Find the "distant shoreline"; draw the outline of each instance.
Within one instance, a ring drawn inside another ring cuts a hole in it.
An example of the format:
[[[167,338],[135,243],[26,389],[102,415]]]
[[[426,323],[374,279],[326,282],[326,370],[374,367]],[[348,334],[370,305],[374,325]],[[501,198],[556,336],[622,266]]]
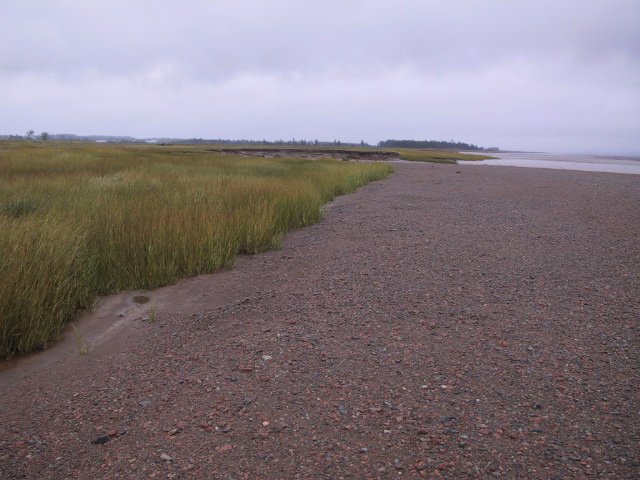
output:
[[[625,174],[640,174],[640,157],[588,155],[523,152],[510,152],[503,151],[492,154],[498,158],[473,162],[459,161],[461,165],[469,164],[480,165],[554,169]]]

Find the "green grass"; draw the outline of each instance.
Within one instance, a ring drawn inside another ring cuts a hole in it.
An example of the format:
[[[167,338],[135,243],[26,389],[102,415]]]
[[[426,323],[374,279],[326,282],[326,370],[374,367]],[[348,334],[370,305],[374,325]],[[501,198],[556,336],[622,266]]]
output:
[[[267,159],[220,155],[199,146],[116,146],[80,144],[0,143],[0,357],[5,358],[46,346],[57,338],[66,324],[80,309],[91,306],[97,296],[128,289],[149,289],[172,283],[178,279],[231,266],[238,253],[255,253],[279,247],[286,231],[320,221],[322,212],[321,206],[337,195],[353,191],[368,182],[386,177],[392,170],[388,164],[292,159]]]
[[[424,149],[388,149],[398,153],[401,159],[410,161],[455,164],[457,160],[481,160],[495,158],[490,156],[479,154],[466,154],[453,151],[428,150]]]

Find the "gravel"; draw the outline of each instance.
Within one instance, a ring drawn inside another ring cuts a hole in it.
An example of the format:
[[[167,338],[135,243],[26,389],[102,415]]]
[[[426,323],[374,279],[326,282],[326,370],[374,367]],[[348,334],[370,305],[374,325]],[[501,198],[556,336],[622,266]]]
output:
[[[0,373],[0,478],[273,478],[519,478],[523,479],[636,478],[640,476],[638,368],[640,300],[640,176],[493,167],[398,163],[391,179],[369,185],[330,204],[324,222],[289,234],[282,250],[239,259],[232,270],[186,280],[149,294],[157,314],[154,324],[113,314],[117,332],[84,355],[43,353],[8,365]]]

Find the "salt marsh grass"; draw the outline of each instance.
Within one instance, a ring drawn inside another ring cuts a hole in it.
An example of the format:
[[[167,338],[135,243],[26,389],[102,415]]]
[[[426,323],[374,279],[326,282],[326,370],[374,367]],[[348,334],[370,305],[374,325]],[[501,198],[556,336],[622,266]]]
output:
[[[476,161],[495,158],[490,156],[481,154],[471,154],[461,153],[454,151],[446,151],[423,149],[397,148],[389,150],[396,152],[402,160],[438,163],[456,164],[457,160]]]
[[[0,358],[42,347],[57,338],[65,325],[79,309],[89,307],[97,296],[128,289],[148,289],[171,283],[178,279],[231,266],[238,253],[256,253],[280,246],[286,231],[320,221],[321,206],[336,195],[353,191],[368,182],[386,177],[392,169],[386,164],[343,162],[332,160],[268,159],[221,155],[201,147],[111,146],[80,144],[2,144],[0,148]]]

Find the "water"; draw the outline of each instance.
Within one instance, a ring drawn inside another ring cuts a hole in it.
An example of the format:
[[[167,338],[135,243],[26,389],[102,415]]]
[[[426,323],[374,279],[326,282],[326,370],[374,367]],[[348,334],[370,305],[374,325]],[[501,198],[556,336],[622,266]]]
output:
[[[491,156],[497,157],[496,159],[477,161],[458,161],[459,164],[482,165],[509,166],[552,169],[577,170],[595,172],[604,172],[630,174],[640,174],[640,158],[624,157],[614,157],[567,154],[532,153],[491,152]]]

